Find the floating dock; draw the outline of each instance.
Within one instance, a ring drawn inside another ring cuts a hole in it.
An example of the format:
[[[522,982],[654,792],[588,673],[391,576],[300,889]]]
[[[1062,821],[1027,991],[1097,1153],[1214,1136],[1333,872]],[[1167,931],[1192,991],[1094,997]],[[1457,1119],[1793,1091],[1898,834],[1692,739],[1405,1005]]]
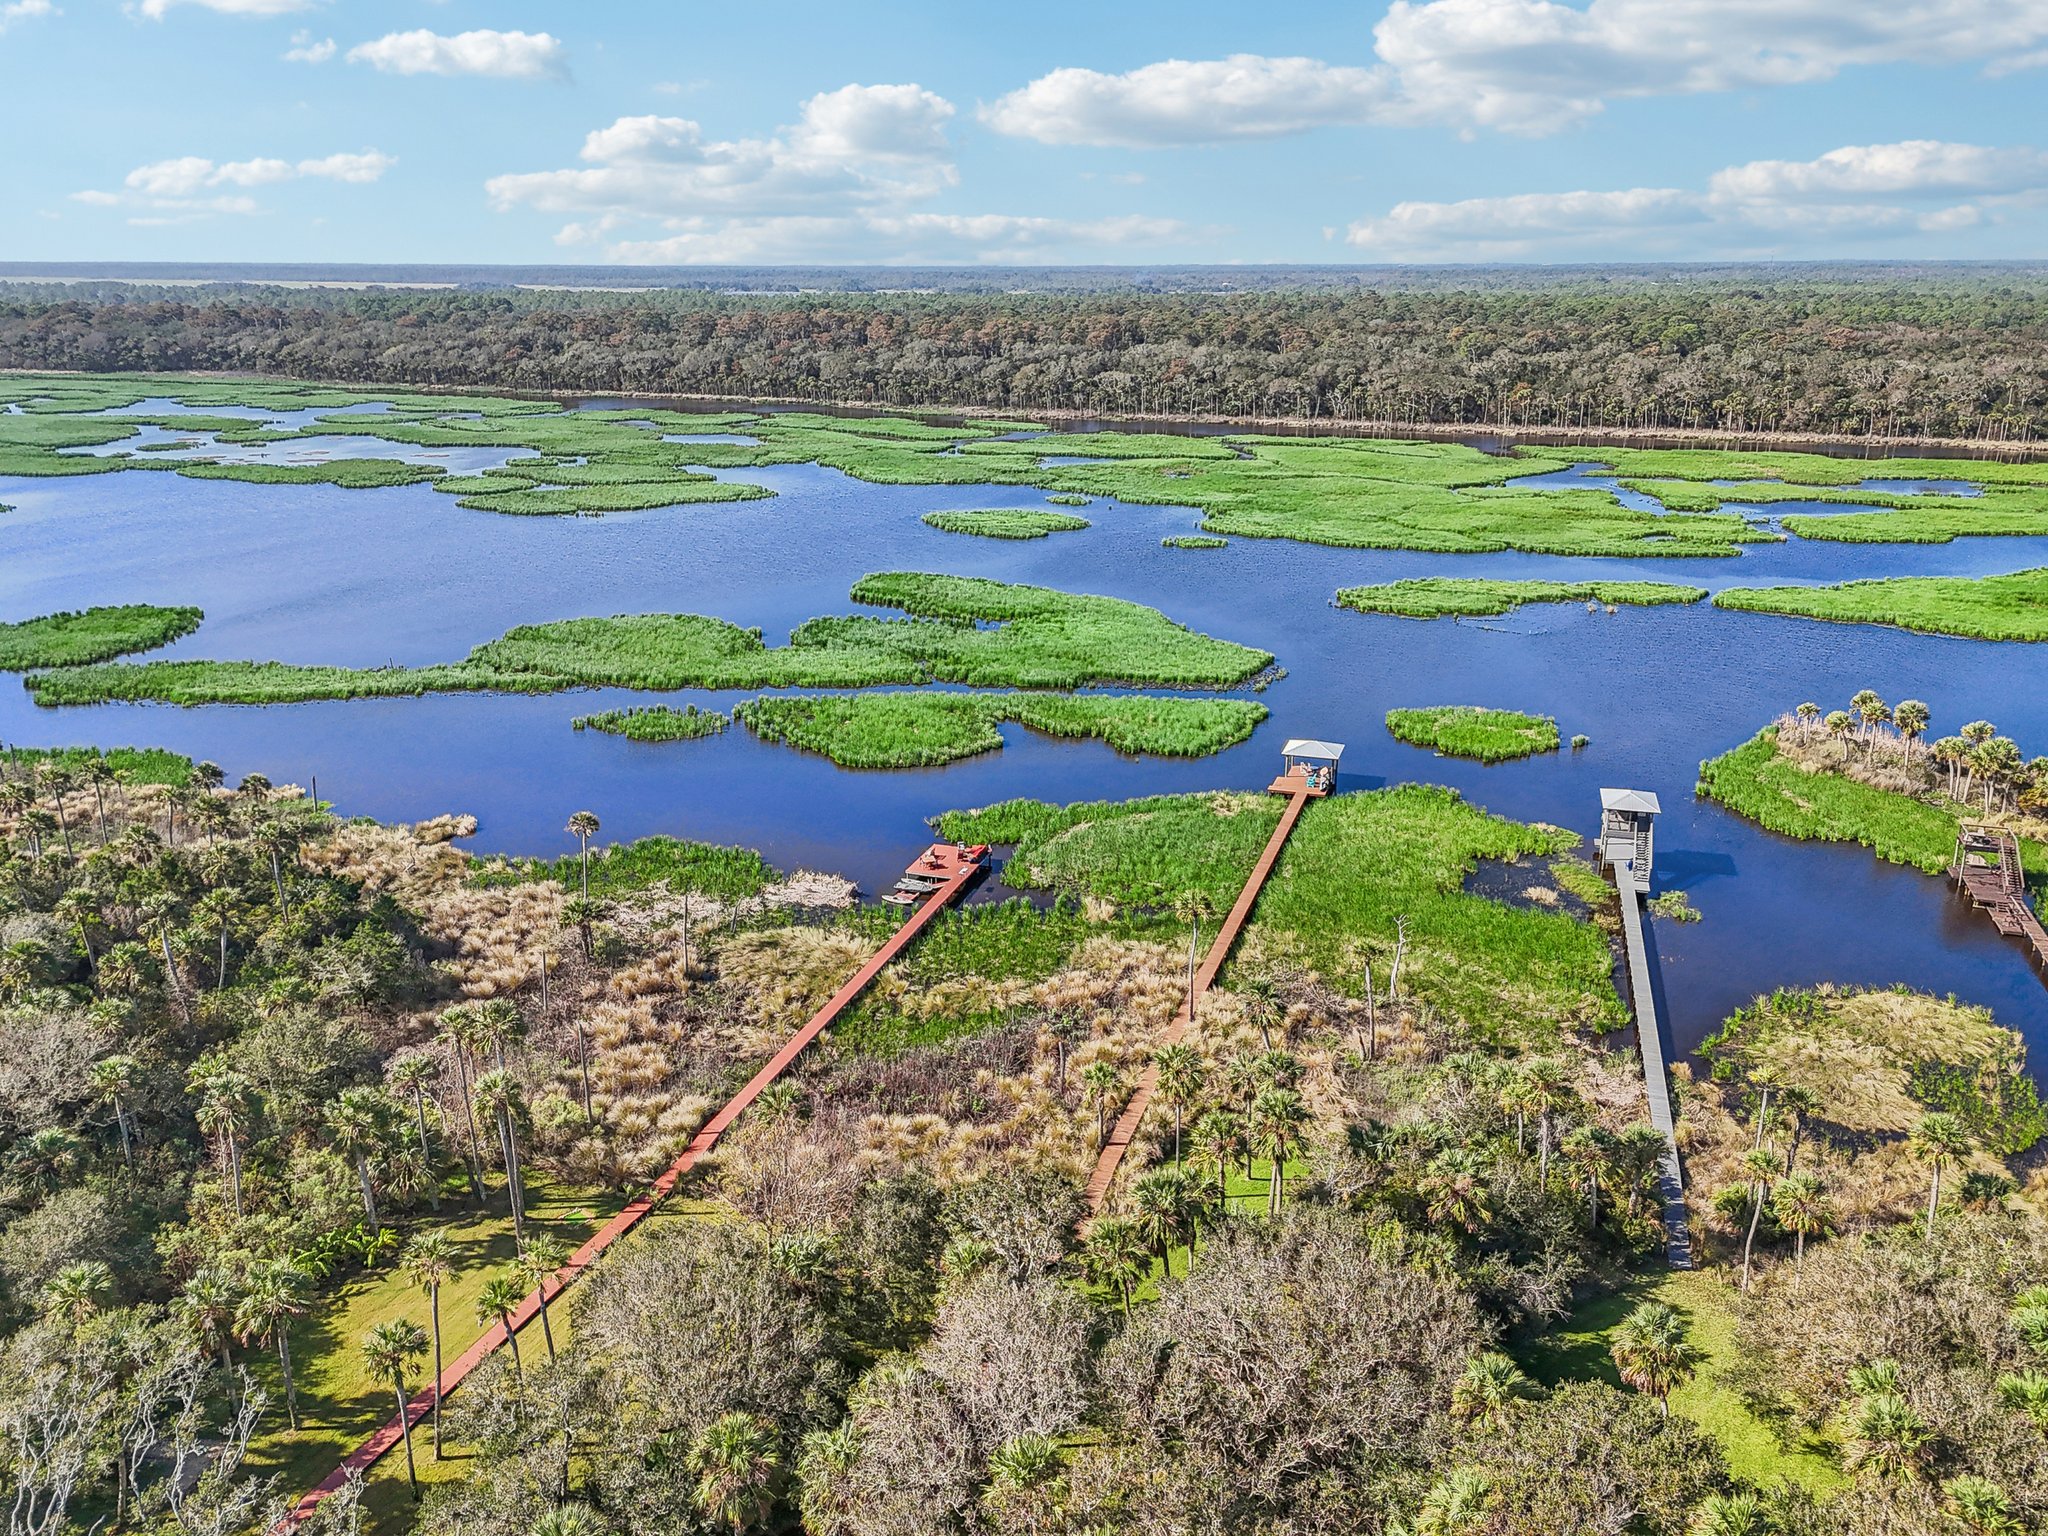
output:
[[[516,1334],[539,1315],[543,1299],[551,1303],[609,1248],[633,1231],[674,1189],[683,1176],[713,1150],[722,1135],[757,1096],[789,1068],[808,1045],[844,1011],[987,867],[989,847],[937,843],[909,867],[904,878],[922,892],[912,913],[895,932],[716,1114],[704,1124],[682,1153],[642,1195],[627,1205],[574,1253],[560,1270],[511,1314],[509,1328]],[[323,1501],[346,1486],[352,1474],[366,1472],[398,1444],[407,1428],[416,1428],[430,1416],[437,1397],[444,1399],[505,1342],[505,1327],[487,1329],[430,1384],[407,1401],[403,1419],[396,1414],[300,1499],[290,1514],[273,1527],[272,1536],[295,1531]]]

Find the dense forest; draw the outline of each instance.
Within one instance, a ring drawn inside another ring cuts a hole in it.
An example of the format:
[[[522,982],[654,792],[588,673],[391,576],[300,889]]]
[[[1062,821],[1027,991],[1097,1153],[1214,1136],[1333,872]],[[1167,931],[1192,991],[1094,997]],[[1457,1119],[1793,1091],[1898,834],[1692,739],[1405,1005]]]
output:
[[[1466,285],[1398,280],[1206,291],[1078,286],[1066,291],[805,292],[141,285],[110,281],[0,285],[0,365],[23,369],[241,371],[342,381],[600,394],[654,393],[1118,416],[1214,416],[1402,426],[1436,424],[1562,430],[1732,431],[2029,440],[2048,427],[2048,281],[2031,268],[1957,268],[1856,276],[1833,270],[1700,269],[1677,280],[1636,272],[1508,280],[1478,273]]]

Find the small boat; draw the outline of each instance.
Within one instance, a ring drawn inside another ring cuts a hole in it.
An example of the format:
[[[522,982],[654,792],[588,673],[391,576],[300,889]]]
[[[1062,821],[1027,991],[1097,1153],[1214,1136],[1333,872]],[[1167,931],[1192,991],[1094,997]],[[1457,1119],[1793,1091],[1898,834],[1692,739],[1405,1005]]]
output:
[[[880,898],[884,903],[901,907],[913,907],[950,884],[966,870],[977,870],[984,866],[990,851],[987,844],[963,845],[936,843],[904,872],[893,890]]]

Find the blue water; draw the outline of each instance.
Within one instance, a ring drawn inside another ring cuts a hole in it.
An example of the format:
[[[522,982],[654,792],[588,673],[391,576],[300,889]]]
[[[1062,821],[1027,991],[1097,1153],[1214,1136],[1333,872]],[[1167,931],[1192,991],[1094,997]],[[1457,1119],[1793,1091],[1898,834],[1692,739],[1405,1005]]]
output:
[[[1345,740],[1345,788],[1416,779],[1447,783],[1499,813],[1592,831],[1602,785],[1646,787],[1660,793],[1659,881],[1688,891],[1704,922],[1656,928],[1673,1037],[1687,1049],[1751,996],[1779,985],[1901,983],[1982,1003],[2048,1049],[2048,993],[2023,953],[1950,897],[1941,881],[1880,863],[1862,850],[1779,840],[1690,795],[1697,766],[1803,698],[1834,706],[1862,687],[1930,702],[1938,730],[1986,716],[2033,751],[2048,747],[2041,650],[1690,607],[1588,614],[1575,605],[1528,608],[1497,620],[1425,623],[1335,609],[1338,586],[1427,575],[1650,579],[1719,586],[1901,574],[1980,575],[2048,563],[2048,539],[1980,539],[1897,547],[1784,542],[1725,559],[1586,559],[1343,550],[1240,538],[1213,552],[1161,549],[1162,536],[1195,531],[1194,510],[1093,500],[1090,529],[1035,542],[980,540],[924,527],[921,514],[959,505],[1044,508],[1045,493],[1028,487],[874,486],[814,465],[718,473],[776,489],[771,500],[584,518],[522,518],[462,509],[427,486],[371,491],[235,484],[144,473],[0,483],[0,617],[119,602],[199,603],[205,626],[160,654],[374,665],[450,661],[515,624],[592,614],[687,610],[762,627],[772,645],[808,616],[849,610],[848,587],[863,573],[890,568],[953,572],[1134,598],[1200,630],[1273,650],[1288,673],[1260,696],[1275,716],[1249,743],[1201,762],[1123,758],[1097,743],[1055,742],[1006,726],[1003,752],[938,769],[857,773],[753,738],[742,728],[689,744],[641,744],[569,729],[570,718],[649,697],[610,689],[538,697],[453,696],[260,708],[123,705],[45,711],[0,677],[0,739],[28,744],[157,744],[317,788],[343,812],[398,820],[473,811],[479,850],[554,853],[574,846],[562,828],[572,810],[596,810],[608,841],[662,832],[759,847],[776,864],[835,870],[884,889],[940,810],[1025,794],[1060,800],[1265,784],[1289,734]],[[1437,757],[1389,739],[1381,721],[1388,707],[1484,703],[1549,713],[1593,746],[1492,769]],[[421,450],[338,437],[332,451],[396,455],[464,470],[507,459],[506,450]],[[664,698],[728,708],[743,695],[692,691]],[[239,451],[289,463],[306,443]],[[1588,483],[1583,469],[1536,483]]]

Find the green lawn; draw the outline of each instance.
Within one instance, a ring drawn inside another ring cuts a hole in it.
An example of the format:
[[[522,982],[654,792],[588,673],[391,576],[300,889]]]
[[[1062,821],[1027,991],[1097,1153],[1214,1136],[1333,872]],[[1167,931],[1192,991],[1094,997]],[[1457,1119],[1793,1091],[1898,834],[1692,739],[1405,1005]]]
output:
[[[1845,1481],[1830,1441],[1815,1437],[1788,1445],[1729,1388],[1718,1381],[1719,1372],[1735,1357],[1736,1295],[1725,1282],[1708,1271],[1674,1272],[1643,1281],[1586,1305],[1553,1330],[1513,1350],[1526,1371],[1544,1385],[1594,1378],[1621,1386],[1609,1351],[1612,1331],[1643,1301],[1658,1301],[1675,1309],[1687,1323],[1690,1340],[1702,1357],[1697,1375],[1671,1395],[1671,1411],[1691,1419],[1719,1442],[1736,1477],[1762,1487],[1784,1478],[1818,1494],[1828,1492]]]

